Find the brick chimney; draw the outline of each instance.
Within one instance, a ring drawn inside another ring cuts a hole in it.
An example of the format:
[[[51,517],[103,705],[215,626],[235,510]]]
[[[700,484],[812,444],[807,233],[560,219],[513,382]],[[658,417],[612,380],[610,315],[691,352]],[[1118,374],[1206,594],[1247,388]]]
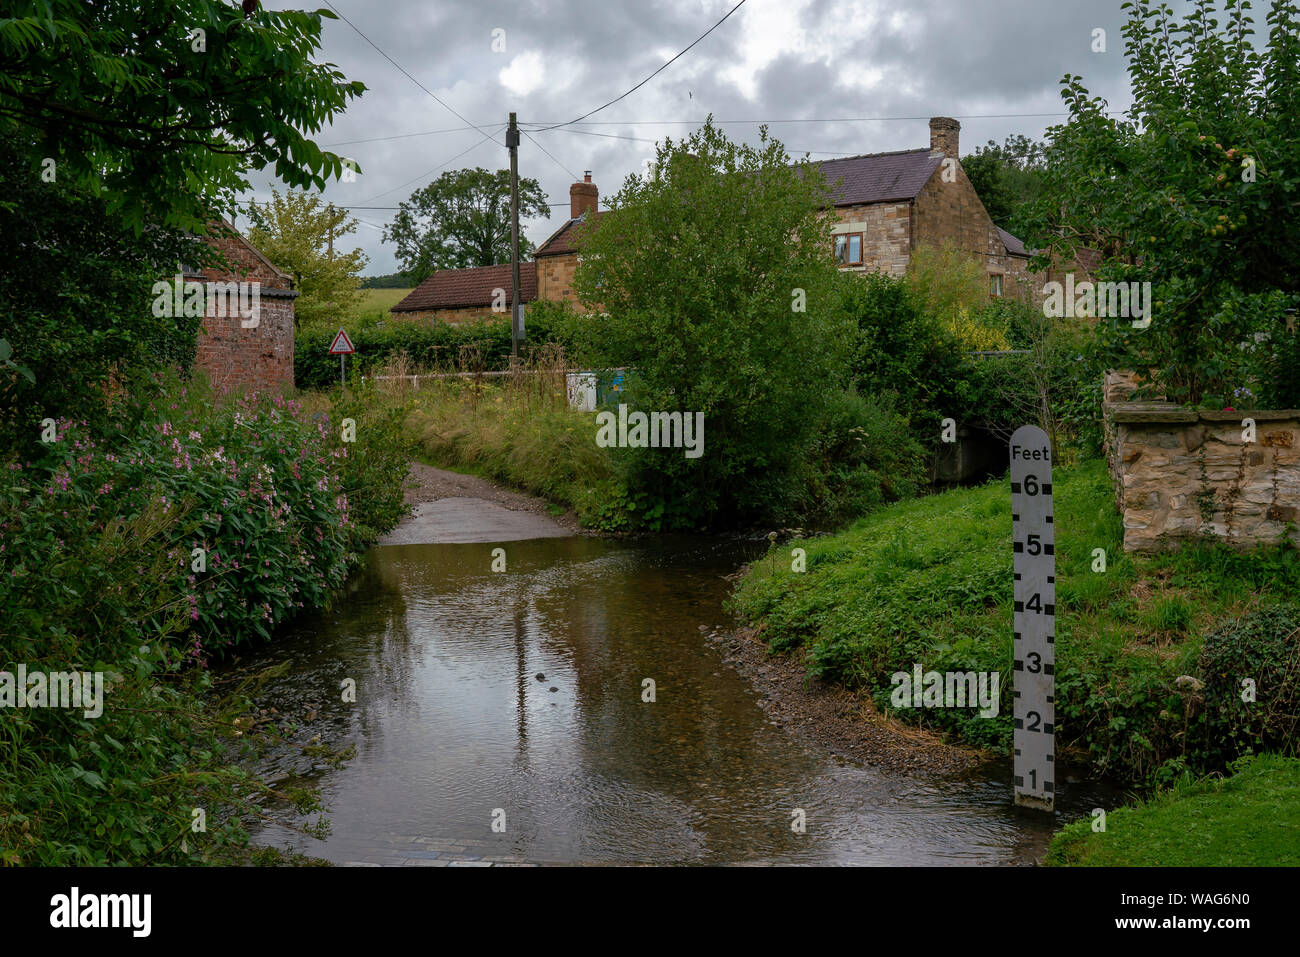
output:
[[[960,123],[954,119],[947,117],[934,117],[929,120],[930,134],[930,152],[941,152],[947,157],[959,158],[959,139]]]
[[[588,210],[596,210],[598,203],[598,187],[592,183],[591,171],[584,171],[584,181],[572,184],[570,188],[571,208],[571,218],[577,218]]]

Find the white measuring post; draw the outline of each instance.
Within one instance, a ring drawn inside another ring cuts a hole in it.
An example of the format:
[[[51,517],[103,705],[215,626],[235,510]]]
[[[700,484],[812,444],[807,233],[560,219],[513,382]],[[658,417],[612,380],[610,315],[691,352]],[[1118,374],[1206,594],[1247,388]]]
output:
[[[1024,425],[1013,434],[1010,441],[1014,568],[1013,656],[1014,660],[1014,804],[1047,811],[1054,810],[1055,784],[1054,714],[1055,562],[1050,438],[1040,427]]]
[[[338,354],[340,358],[340,371],[342,388],[346,389],[346,381],[344,364],[346,355],[354,353],[355,349],[344,329],[340,328],[330,347],[329,354]]]

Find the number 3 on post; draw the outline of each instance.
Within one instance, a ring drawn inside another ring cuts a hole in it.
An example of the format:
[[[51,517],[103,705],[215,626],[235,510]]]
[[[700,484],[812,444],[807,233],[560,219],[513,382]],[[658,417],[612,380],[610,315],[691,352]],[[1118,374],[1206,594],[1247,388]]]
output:
[[[1049,811],[1054,809],[1054,683],[1055,571],[1050,439],[1041,428],[1026,425],[1015,432],[1010,441],[1010,477],[1012,500],[1014,579],[1013,585],[1014,705],[1014,800],[1017,805]]]

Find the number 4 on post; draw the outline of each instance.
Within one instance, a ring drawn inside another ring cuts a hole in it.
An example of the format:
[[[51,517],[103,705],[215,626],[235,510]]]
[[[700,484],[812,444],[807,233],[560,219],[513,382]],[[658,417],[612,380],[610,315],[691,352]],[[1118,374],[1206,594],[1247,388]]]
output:
[[[1050,440],[1041,428],[1025,425],[1013,434],[1010,445],[1013,533],[1014,743],[1014,800],[1017,805],[1049,811],[1054,809],[1054,681],[1055,571]]]

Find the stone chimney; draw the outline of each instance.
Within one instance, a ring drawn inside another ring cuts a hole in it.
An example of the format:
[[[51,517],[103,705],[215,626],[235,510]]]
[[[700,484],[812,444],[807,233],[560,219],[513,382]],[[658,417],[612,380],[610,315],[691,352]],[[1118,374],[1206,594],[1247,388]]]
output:
[[[595,211],[598,204],[598,187],[592,183],[591,171],[584,171],[584,181],[572,184],[570,188],[571,208],[571,218],[577,218],[589,210]]]
[[[959,139],[960,123],[954,119],[947,117],[934,117],[929,120],[930,134],[930,152],[941,152],[947,157],[959,158]]]

